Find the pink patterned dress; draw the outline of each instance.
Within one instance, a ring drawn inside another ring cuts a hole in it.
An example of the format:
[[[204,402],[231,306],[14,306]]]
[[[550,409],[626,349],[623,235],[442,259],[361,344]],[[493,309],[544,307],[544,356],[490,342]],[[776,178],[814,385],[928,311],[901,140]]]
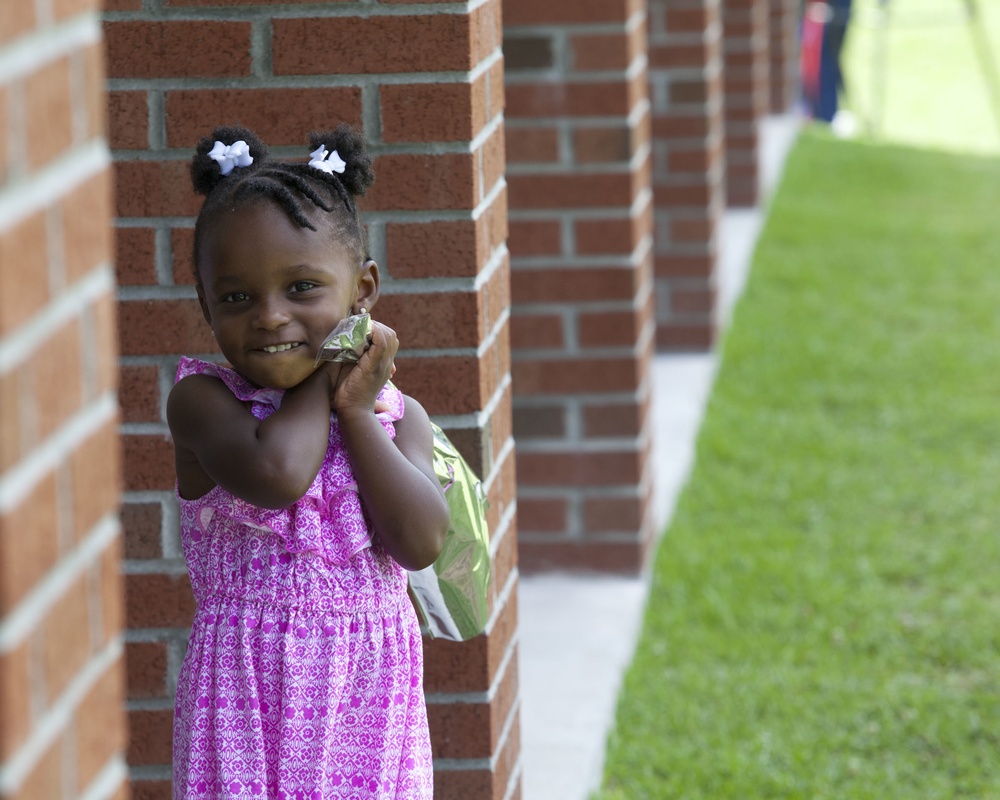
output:
[[[177,687],[174,730],[174,795],[175,799],[358,800],[429,800],[432,796],[431,752],[422,684],[422,643],[415,613],[406,593],[407,574],[373,539],[334,416],[324,464],[306,495],[289,509],[269,510],[250,505],[218,486],[197,500],[179,500],[183,546],[197,607]],[[178,367],[177,380],[196,373],[219,377],[259,420],[266,418],[280,404],[282,391],[256,388],[233,370],[185,357]],[[378,415],[390,437],[403,413],[403,399],[398,390],[386,388],[380,396],[392,409]]]

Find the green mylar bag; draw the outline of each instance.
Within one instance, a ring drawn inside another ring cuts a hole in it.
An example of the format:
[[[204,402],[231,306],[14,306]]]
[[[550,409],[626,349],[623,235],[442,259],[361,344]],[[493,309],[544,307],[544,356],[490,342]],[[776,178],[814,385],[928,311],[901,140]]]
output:
[[[433,466],[450,509],[450,525],[442,551],[434,564],[420,571],[409,573],[409,584],[428,631],[433,637],[456,641],[464,641],[484,632],[488,617],[487,597],[490,575],[489,534],[486,521],[487,500],[480,480],[440,427],[432,422],[433,442]],[[321,360],[356,363],[370,344],[372,325],[370,315],[366,313],[349,316],[341,321],[322,344],[316,359],[317,365]]]
[[[451,515],[449,528],[441,554],[433,564],[423,570],[409,573],[409,584],[429,633],[434,637],[455,641],[464,641],[484,632],[488,617],[487,599],[490,575],[489,534],[486,521],[487,500],[480,480],[439,426],[431,422],[434,440],[433,467],[444,491]]]

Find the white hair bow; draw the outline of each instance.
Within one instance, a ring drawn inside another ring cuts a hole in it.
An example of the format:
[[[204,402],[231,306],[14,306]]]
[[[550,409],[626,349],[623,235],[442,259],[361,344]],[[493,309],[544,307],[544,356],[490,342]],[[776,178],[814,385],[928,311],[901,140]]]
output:
[[[331,172],[344,173],[346,168],[346,162],[341,158],[336,150],[328,152],[324,146],[320,145],[317,149],[310,153],[311,159],[308,165],[315,168],[330,174]]]
[[[235,167],[246,167],[253,163],[253,158],[249,153],[249,146],[245,141],[239,140],[230,145],[226,145],[222,142],[217,140],[212,149],[207,155],[219,163],[222,176],[228,175]]]

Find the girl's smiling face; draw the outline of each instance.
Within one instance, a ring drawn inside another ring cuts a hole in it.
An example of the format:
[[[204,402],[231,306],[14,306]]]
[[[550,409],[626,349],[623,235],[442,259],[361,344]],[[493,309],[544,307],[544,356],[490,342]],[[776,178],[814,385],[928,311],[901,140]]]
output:
[[[337,242],[320,215],[309,215],[319,231],[299,227],[273,202],[259,201],[218,212],[205,232],[197,256],[200,277],[199,300],[221,351],[236,371],[260,387],[287,389],[299,384],[314,371],[314,359],[327,334],[356,306],[370,309],[377,299],[379,279],[375,263],[360,264],[348,249]]]

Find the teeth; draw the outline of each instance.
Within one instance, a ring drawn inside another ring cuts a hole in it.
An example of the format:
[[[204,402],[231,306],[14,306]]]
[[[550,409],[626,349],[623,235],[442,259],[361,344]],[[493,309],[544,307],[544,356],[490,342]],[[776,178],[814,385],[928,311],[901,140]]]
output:
[[[265,352],[272,353],[282,352],[293,348],[301,344],[297,342],[288,343],[274,346],[267,346],[263,348]]]

